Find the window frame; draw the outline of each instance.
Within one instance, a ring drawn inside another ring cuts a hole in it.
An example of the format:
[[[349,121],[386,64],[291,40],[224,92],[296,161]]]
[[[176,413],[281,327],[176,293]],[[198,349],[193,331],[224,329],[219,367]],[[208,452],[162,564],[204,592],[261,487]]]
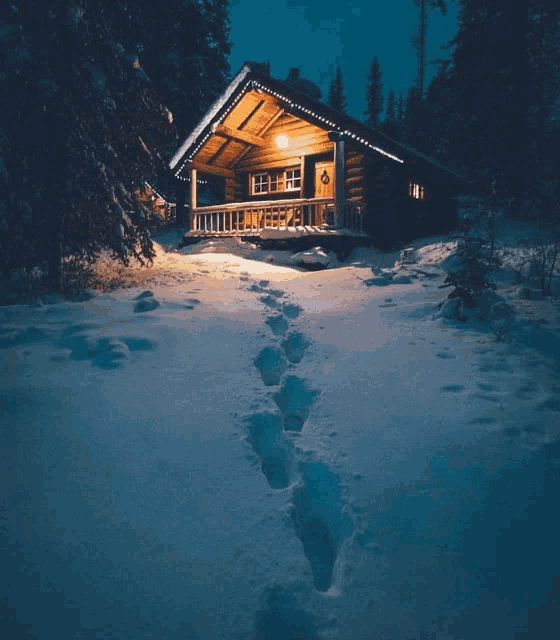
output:
[[[266,194],[270,193],[269,188],[270,181],[270,177],[268,173],[264,172],[259,172],[251,175],[251,195],[259,195]],[[257,178],[262,178],[260,177],[265,177],[266,179],[264,183],[259,183],[259,187],[261,187],[261,190],[257,191]],[[263,185],[267,189],[262,190]]]
[[[289,192],[301,191],[302,178],[300,166],[294,166],[289,168],[265,171],[260,171],[250,174],[250,196],[256,196],[277,194]],[[257,178],[266,177],[266,181],[260,181],[258,186],[262,189],[257,192]],[[286,187],[289,180],[292,184],[296,182],[300,183],[296,186]],[[298,176],[294,175],[296,172],[300,172]],[[288,179],[288,173],[293,174]]]
[[[418,201],[422,201],[426,199],[426,190],[424,185],[417,182],[413,182],[411,179],[408,186],[408,195],[414,199]]]
[[[291,168],[284,169],[284,192],[291,191],[301,191],[301,167],[295,167]],[[289,187],[287,186],[289,181],[295,184],[296,181],[300,181],[298,185]],[[288,173],[295,174],[290,178],[288,178]],[[299,176],[297,178],[295,175],[296,172],[299,172]]]

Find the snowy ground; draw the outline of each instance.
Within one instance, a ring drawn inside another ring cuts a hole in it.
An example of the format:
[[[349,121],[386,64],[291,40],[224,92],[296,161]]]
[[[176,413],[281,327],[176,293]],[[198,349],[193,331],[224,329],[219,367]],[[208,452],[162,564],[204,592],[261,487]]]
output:
[[[489,325],[472,317],[467,323],[433,318],[445,296],[439,264],[453,248],[453,242],[420,243],[416,262],[399,270],[411,283],[366,286],[374,267],[390,269],[398,256],[360,249],[336,268],[311,273],[291,267],[289,254],[218,242],[158,255],[153,268],[127,277],[128,287],[81,302],[0,308],[1,386],[5,419],[1,436],[3,519],[1,589],[4,638],[243,639],[518,640],[550,636],[533,634],[549,613],[553,577],[560,575],[557,498],[560,457],[559,309],[557,301],[517,300],[508,271],[500,272],[500,294],[514,305],[517,315],[506,342],[496,342]],[[157,236],[161,246],[171,250],[179,238],[174,232]]]

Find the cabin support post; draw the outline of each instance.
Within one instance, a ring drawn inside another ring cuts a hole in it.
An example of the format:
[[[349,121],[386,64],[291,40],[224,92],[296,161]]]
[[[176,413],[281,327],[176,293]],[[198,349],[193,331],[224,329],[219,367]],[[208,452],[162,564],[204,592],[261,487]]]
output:
[[[190,230],[195,230],[195,225],[196,219],[195,212],[197,205],[197,170],[191,168],[190,171],[189,196],[190,214],[190,225],[189,223]]]
[[[344,179],[344,141],[341,132],[330,131],[328,135],[330,140],[334,142],[334,223],[336,227],[340,227],[343,217]]]

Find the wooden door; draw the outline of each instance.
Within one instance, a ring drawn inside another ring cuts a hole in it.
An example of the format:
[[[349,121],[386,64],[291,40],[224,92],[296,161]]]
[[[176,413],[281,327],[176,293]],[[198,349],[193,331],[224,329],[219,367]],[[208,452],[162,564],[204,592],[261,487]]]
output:
[[[315,187],[314,198],[334,198],[334,162],[319,162],[315,164]]]

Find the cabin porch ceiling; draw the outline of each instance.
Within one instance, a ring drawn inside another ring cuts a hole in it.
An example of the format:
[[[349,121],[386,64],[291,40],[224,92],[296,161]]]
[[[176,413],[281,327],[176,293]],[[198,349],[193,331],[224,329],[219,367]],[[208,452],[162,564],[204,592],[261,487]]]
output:
[[[212,125],[210,135],[191,160],[191,166],[203,172],[224,175],[235,167],[246,169],[252,167],[261,157],[263,162],[290,160],[294,157],[316,152],[323,152],[328,139],[326,131],[288,112],[285,105],[278,99],[266,93],[253,89],[244,94],[223,120]]]

